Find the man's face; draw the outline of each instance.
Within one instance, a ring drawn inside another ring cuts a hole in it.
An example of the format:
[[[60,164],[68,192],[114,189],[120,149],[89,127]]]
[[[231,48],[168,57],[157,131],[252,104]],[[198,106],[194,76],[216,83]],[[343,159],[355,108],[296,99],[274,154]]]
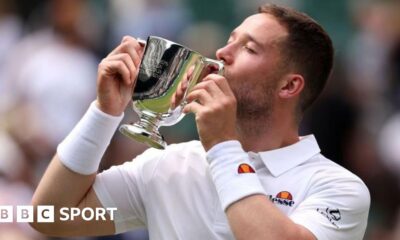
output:
[[[239,26],[233,31],[226,46],[217,51],[217,58],[225,61],[225,76],[237,99],[238,105],[238,118],[258,118],[268,115],[272,110],[272,106],[277,90],[277,82],[283,75],[281,63],[281,57],[278,43],[282,41],[287,35],[286,29],[278,23],[272,15],[262,13],[250,16]]]

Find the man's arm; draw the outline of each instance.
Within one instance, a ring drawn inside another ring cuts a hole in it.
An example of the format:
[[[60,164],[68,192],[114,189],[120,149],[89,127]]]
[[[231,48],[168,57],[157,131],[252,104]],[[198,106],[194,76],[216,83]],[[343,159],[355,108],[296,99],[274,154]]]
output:
[[[261,195],[253,195],[242,199],[229,206],[226,211],[227,218],[235,236],[238,240],[245,239],[279,239],[283,240],[287,239],[306,240],[316,240],[315,236],[307,229],[300,225],[296,224],[277,209],[265,195]]]
[[[99,163],[122,117],[124,111],[131,98],[143,51],[143,47],[133,37],[124,37],[120,45],[115,48],[99,65],[97,83],[97,98],[82,119],[67,137],[59,146],[55,155],[38,186],[32,200],[34,208],[40,205],[49,205],[55,207],[55,223],[31,223],[33,227],[43,233],[55,236],[74,236],[111,234],[115,232],[113,222],[107,214],[107,220],[91,221],[85,221],[80,216],[71,221],[61,221],[59,211],[63,207],[75,207],[81,209],[102,207],[92,187],[95,179]]]
[[[33,228],[44,234],[52,236],[79,236],[108,235],[113,234],[115,230],[113,222],[107,213],[106,220],[94,221],[84,221],[80,215],[72,221],[60,221],[60,217],[59,210],[63,207],[76,207],[81,210],[88,207],[93,209],[98,208],[103,208],[91,187],[97,174],[85,175],[81,175],[70,170],[63,165],[56,154],[49,165],[36,190],[32,200],[32,204],[35,210],[38,205],[54,205],[55,213],[54,223],[41,223],[35,222],[31,224]]]

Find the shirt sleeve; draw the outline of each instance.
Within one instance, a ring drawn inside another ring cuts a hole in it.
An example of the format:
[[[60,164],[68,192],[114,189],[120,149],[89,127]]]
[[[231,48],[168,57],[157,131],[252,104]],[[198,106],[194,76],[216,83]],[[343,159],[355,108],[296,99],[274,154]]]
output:
[[[370,203],[370,195],[368,190],[364,183],[356,177],[342,177],[334,179],[330,175],[324,178],[320,178],[320,180],[313,189],[313,191],[296,209],[289,217],[296,223],[305,227],[311,231],[316,236],[318,240],[362,240],[367,226],[368,214]]]
[[[155,170],[158,160],[162,156],[162,151],[155,149],[148,149],[142,154],[138,156],[133,160],[118,166],[114,166],[107,170],[97,175],[93,187],[96,194],[103,207],[108,208],[117,208],[114,215],[114,221],[116,232],[116,234],[139,228],[142,228],[146,226],[145,204],[146,202],[146,188],[143,176],[151,176]]]

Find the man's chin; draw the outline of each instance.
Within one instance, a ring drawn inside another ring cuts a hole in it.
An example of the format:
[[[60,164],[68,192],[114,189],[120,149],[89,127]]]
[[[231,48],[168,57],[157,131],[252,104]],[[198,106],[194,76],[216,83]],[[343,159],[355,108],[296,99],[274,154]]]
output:
[[[231,73],[229,69],[229,68],[224,67],[223,74],[223,76],[227,79],[229,79],[231,77]]]
[[[235,86],[234,85],[233,83],[235,82],[234,79],[229,71],[230,70],[225,69],[223,75],[227,81],[228,83],[231,88]]]

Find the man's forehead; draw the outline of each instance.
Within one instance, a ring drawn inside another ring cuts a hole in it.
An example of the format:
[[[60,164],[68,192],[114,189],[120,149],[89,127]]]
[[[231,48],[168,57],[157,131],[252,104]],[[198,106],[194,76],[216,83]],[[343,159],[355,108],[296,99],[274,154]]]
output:
[[[245,33],[250,35],[256,39],[261,42],[266,43],[279,39],[285,38],[288,34],[286,28],[279,23],[274,16],[264,13],[260,13],[256,14],[250,16],[243,21],[234,31],[236,34]]]

